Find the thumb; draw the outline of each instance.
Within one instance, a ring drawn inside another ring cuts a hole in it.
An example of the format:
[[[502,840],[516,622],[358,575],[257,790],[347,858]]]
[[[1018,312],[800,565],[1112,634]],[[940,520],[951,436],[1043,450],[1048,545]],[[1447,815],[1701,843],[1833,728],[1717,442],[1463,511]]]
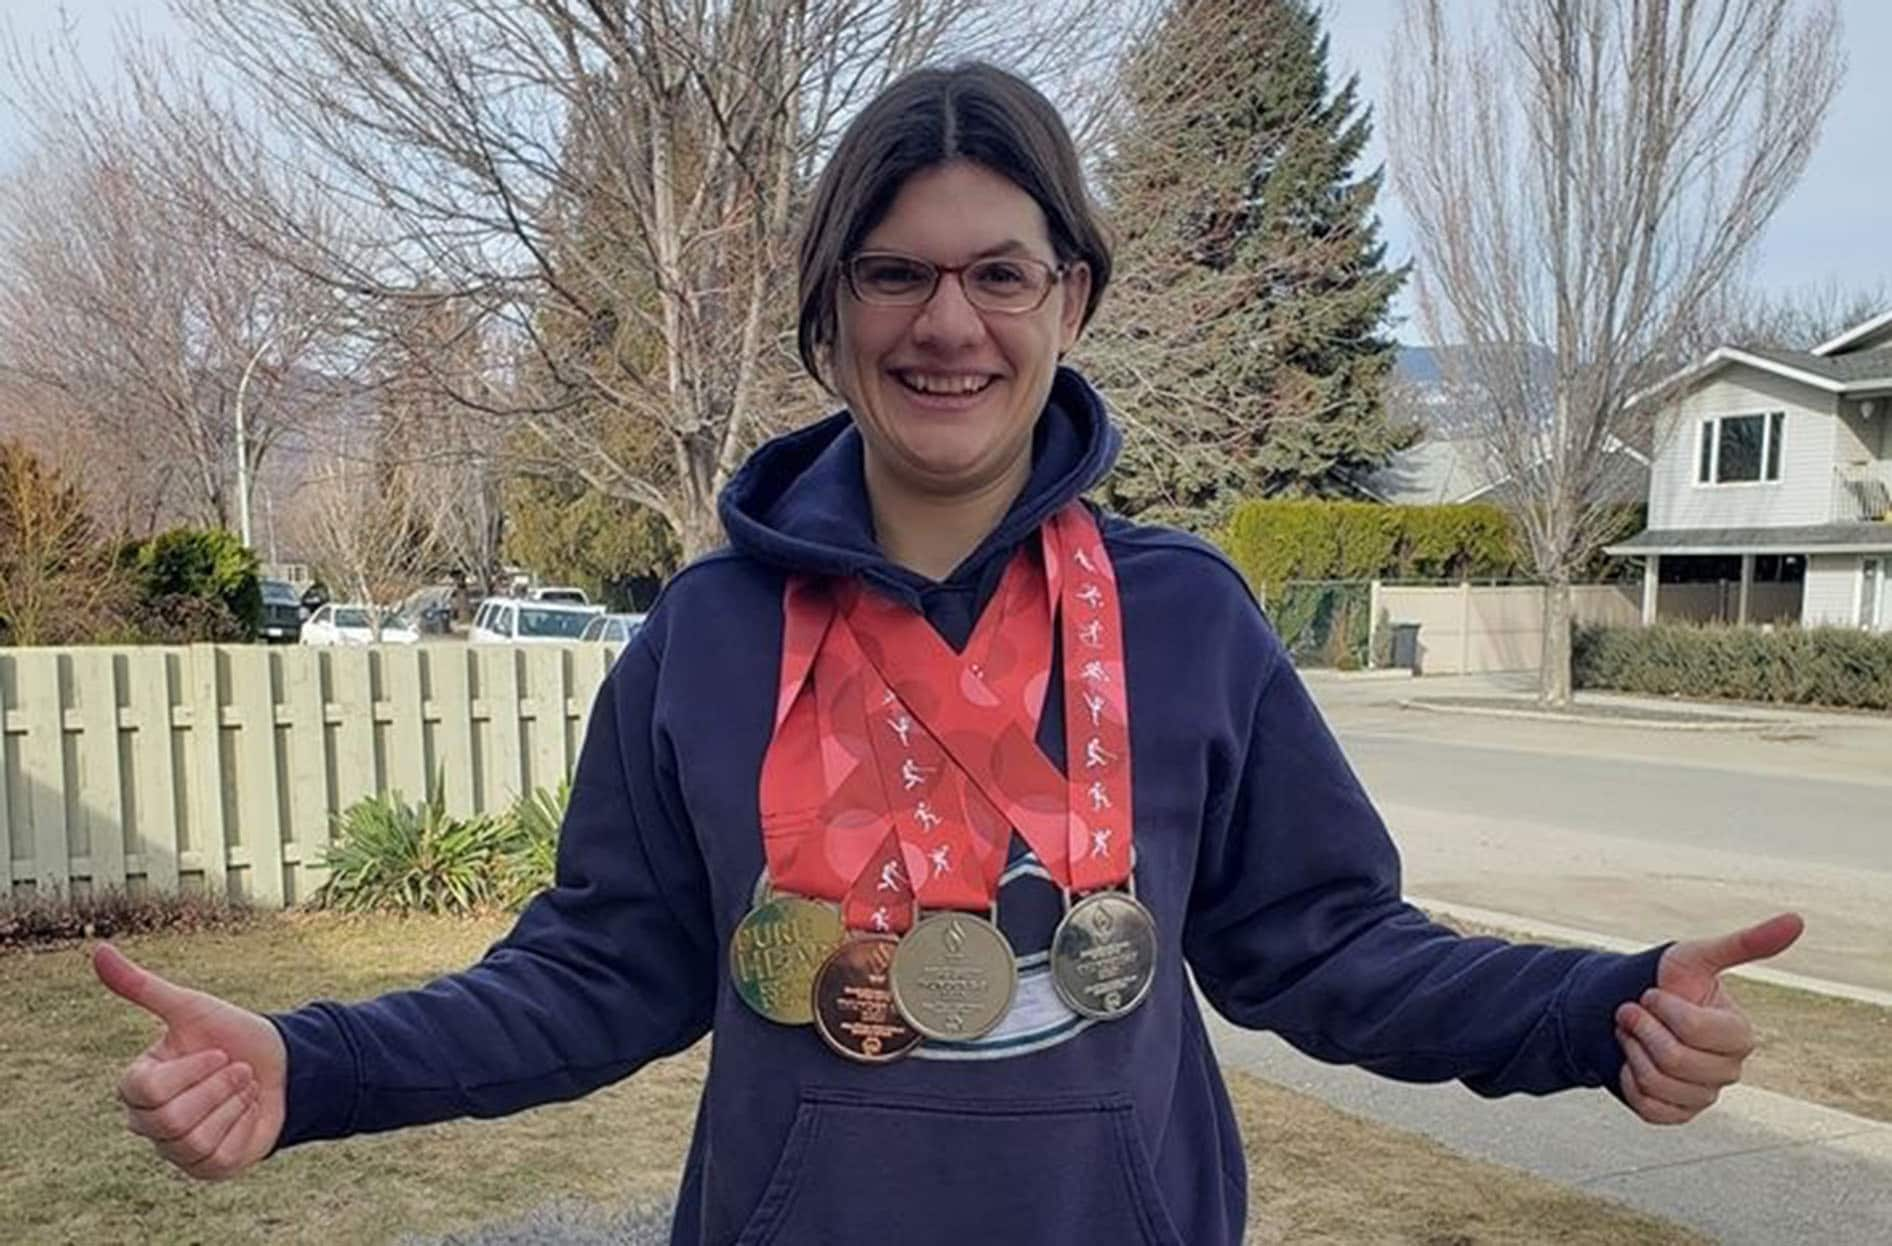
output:
[[[91,960],[96,977],[113,993],[167,1022],[182,1012],[195,993],[175,985],[158,975],[141,967],[108,943],[101,943],[94,949]]]
[[[1673,950],[1693,967],[1713,973],[1751,962],[1770,958],[1783,952],[1799,938],[1805,923],[1797,913],[1783,913],[1750,927],[1708,939],[1685,942]]]

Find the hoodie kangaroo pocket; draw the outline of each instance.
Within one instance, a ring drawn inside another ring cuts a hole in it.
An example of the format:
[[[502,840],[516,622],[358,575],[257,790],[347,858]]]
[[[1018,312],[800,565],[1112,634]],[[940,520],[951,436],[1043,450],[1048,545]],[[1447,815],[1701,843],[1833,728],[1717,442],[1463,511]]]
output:
[[[899,1241],[904,1246],[965,1246],[969,1243],[1030,1243],[1034,1246],[1183,1246],[1162,1201],[1127,1098],[1118,1095],[1023,1099],[985,1103],[919,1096],[872,1095],[836,1090],[807,1090],[771,1179],[736,1246],[867,1246]]]

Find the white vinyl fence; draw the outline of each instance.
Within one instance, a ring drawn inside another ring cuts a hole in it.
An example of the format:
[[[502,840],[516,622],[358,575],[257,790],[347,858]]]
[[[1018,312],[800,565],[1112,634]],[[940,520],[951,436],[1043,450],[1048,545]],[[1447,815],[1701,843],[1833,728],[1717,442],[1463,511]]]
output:
[[[153,893],[199,890],[277,908],[304,900],[326,877],[320,866],[335,813],[370,793],[394,791],[419,801],[438,773],[453,813],[499,811],[532,787],[555,786],[573,767],[593,699],[617,650],[603,645],[482,646],[447,643],[355,648],[232,646],[0,649],[0,899],[25,889],[77,894],[111,888]]]

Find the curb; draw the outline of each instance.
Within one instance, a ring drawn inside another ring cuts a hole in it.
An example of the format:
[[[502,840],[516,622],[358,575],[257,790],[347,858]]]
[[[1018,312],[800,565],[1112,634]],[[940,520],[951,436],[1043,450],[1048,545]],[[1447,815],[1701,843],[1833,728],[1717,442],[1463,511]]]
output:
[[[1645,951],[1654,944],[1550,923],[1523,916],[1484,909],[1408,894],[1406,901],[1429,912],[1523,936],[1594,947],[1601,950],[1633,954]],[[1765,967],[1747,965],[1728,970],[1730,975],[1763,983],[1892,1009],[1892,991],[1856,986]]]
[[[1438,714],[1506,719],[1518,719],[1590,726],[1698,732],[1760,732],[1793,725],[1789,720],[1730,719],[1725,721],[1681,721],[1620,716],[1610,717],[1521,708],[1517,709],[1450,705],[1410,698],[1399,701],[1401,708]]]

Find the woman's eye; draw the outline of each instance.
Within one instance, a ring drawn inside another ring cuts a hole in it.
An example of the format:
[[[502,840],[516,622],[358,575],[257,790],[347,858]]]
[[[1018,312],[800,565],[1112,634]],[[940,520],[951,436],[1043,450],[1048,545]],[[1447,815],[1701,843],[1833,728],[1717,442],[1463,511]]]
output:
[[[1028,275],[1023,266],[1004,262],[994,262],[980,265],[975,271],[974,278],[980,285],[995,289],[1013,287],[1024,284],[1028,281]]]
[[[860,269],[861,276],[869,284],[886,287],[898,287],[922,284],[927,280],[926,271],[918,265],[899,261],[874,261],[863,264]]]

